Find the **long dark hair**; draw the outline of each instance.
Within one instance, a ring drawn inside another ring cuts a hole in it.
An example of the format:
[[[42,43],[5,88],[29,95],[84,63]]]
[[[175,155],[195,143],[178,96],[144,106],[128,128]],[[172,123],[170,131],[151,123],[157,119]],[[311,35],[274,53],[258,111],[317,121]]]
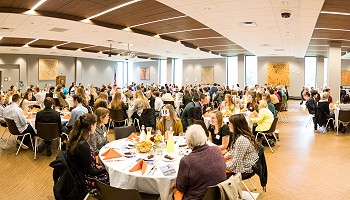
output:
[[[258,145],[253,134],[252,134],[251,130],[248,125],[247,121],[244,115],[242,114],[236,114],[229,117],[229,122],[234,125],[233,126],[234,128],[232,138],[233,138],[232,140],[231,147],[235,143],[238,137],[243,136],[247,138],[257,151],[258,149]]]
[[[25,100],[25,99],[29,101],[28,96],[30,95],[28,94],[32,92],[26,92],[24,95],[24,96],[19,106],[22,108],[23,101]],[[32,98],[33,98],[33,97],[32,96]]]
[[[70,153],[73,154],[76,148],[85,141],[88,141],[90,137],[91,127],[92,126],[97,123],[95,115],[91,114],[83,114],[77,119],[76,120],[73,126],[73,128],[69,135],[69,139],[67,143],[67,147]]]

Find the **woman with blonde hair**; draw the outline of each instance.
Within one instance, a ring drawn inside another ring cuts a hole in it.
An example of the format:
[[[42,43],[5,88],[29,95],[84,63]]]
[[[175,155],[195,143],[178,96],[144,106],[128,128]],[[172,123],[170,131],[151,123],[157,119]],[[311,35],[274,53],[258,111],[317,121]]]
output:
[[[114,95],[114,97],[110,104],[110,108],[114,110],[122,110],[123,112],[123,116],[125,120],[127,117],[126,110],[127,112],[128,107],[124,102],[122,99],[122,96],[120,92],[116,92]]]
[[[250,121],[255,124],[253,127],[253,132],[254,136],[257,132],[261,132],[268,131],[273,123],[274,117],[273,113],[268,109],[268,105],[266,101],[264,100],[260,100],[258,106],[259,112],[258,114],[255,110],[250,116]]]
[[[173,106],[169,104],[167,104],[163,106],[163,110],[164,109],[168,110],[168,112],[162,112],[164,113],[168,113],[163,116],[162,117],[157,126],[157,129],[161,131],[163,135],[168,129],[169,131],[171,126],[174,132],[173,134],[178,137],[179,133],[183,132],[183,127],[181,121],[177,116],[175,110]]]
[[[228,126],[224,123],[223,119],[223,115],[222,112],[218,111],[215,111],[210,114],[211,118],[211,124],[208,129],[210,134],[208,140],[213,143],[217,145],[222,150],[224,150],[228,148],[230,143],[231,143],[231,133]]]
[[[234,100],[232,95],[228,94],[226,94],[225,97],[225,101],[222,102],[220,106],[220,110],[227,110],[234,111],[234,107],[235,105]]]
[[[140,118],[140,116],[142,113],[144,109],[146,109],[150,108],[150,106],[148,100],[144,95],[141,90],[136,90],[135,95],[135,99],[133,103],[132,112],[133,113],[131,117],[134,121],[135,118]]]

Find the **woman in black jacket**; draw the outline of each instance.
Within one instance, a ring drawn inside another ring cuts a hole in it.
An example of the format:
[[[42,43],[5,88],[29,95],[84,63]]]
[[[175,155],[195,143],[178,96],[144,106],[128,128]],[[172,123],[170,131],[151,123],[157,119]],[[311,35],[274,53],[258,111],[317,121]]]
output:
[[[69,136],[69,140],[67,144],[68,156],[68,162],[71,167],[77,171],[82,173],[85,185],[85,192],[96,193],[95,180],[98,180],[104,183],[109,184],[109,177],[107,171],[95,161],[95,157],[92,150],[90,145],[88,142],[91,136],[95,132],[96,126],[96,117],[92,114],[84,114],[78,118],[75,122],[72,130]]]

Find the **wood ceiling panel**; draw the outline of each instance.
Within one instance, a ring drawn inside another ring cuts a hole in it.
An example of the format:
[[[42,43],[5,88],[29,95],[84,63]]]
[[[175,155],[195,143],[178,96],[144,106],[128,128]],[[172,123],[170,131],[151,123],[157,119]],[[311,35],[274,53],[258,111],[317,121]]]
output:
[[[76,50],[80,48],[84,48],[86,47],[93,46],[88,44],[74,43],[69,43],[67,44],[56,47],[59,49],[72,50]]]
[[[324,30],[314,30],[314,32],[312,36],[312,38],[329,38],[338,39],[343,38],[343,36],[347,33],[343,31]]]
[[[37,0],[0,0],[0,7],[5,8],[15,8],[30,9],[39,1]]]
[[[60,44],[66,43],[63,41],[47,40],[46,40],[41,39],[37,41],[30,44],[28,45],[32,47],[46,48],[50,48]]]
[[[47,1],[43,4],[36,10],[41,11],[45,11],[59,13],[67,15],[76,16],[86,18],[90,17],[104,11],[114,7],[120,5],[129,1],[130,0],[55,0],[49,0],[51,1]]]
[[[177,39],[177,40],[190,39],[199,38],[212,37],[216,37],[221,36],[220,34],[215,31],[214,31],[210,29],[206,30],[201,30],[195,31],[183,32],[170,34],[166,34],[165,36]]]
[[[108,47],[96,46],[95,47],[87,48],[82,49],[82,51],[91,52],[97,53],[101,51],[101,52],[106,51],[110,50],[109,49]]]
[[[235,44],[233,42],[225,38],[212,38],[210,39],[205,39],[197,40],[185,41],[192,44],[198,47],[205,46],[223,45]]]
[[[350,30],[350,23],[348,23],[350,20],[350,16],[342,15],[324,14],[321,13],[316,24],[316,28],[326,28],[339,29],[343,29]]]
[[[152,21],[159,20],[166,18],[175,17],[185,15],[161,3],[154,0],[142,0],[144,1],[137,2],[133,4],[111,12],[101,16],[97,17],[96,20],[112,24],[115,24],[129,27],[130,26],[144,23]]]
[[[310,43],[308,44],[311,45],[329,45],[329,41],[327,40],[317,40],[311,39]]]
[[[13,38],[5,37],[0,40],[0,46],[22,46],[28,43],[33,40],[35,39],[27,38]]]
[[[324,50],[328,51],[328,48],[330,47],[326,46],[310,46],[308,47],[308,51],[311,50],[309,51],[316,50]]]
[[[323,5],[322,11],[337,12],[349,13],[350,11],[350,1],[338,0],[326,0]]]

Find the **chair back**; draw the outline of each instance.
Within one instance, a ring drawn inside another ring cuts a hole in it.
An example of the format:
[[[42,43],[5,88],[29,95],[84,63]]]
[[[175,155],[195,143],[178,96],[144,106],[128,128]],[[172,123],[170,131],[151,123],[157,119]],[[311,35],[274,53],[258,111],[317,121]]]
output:
[[[164,105],[169,104],[173,106],[175,109],[174,101],[164,101]]]
[[[105,184],[97,180],[95,180],[95,184],[97,189],[97,194],[98,192],[99,199],[104,200],[126,200],[124,199],[133,200],[141,200],[141,196],[137,190],[129,189],[122,189],[113,187]]]
[[[59,127],[58,123],[45,123],[37,122],[36,124],[37,136],[45,140],[53,140],[60,137]]]
[[[58,98],[53,98],[54,102],[54,105],[58,107],[62,107],[61,106],[60,102]]]
[[[189,126],[193,125],[193,119],[187,119],[187,125]]]
[[[22,133],[20,133],[14,121],[15,120],[7,119],[9,118],[4,118],[6,123],[8,127],[9,132],[13,135],[22,135]]]
[[[120,127],[116,127],[114,128],[114,132],[115,140],[121,139],[123,138],[127,138],[131,133],[136,132],[136,130],[135,126],[124,126]]]
[[[203,120],[199,120],[193,119],[193,124],[197,124],[201,125],[205,132],[208,138],[209,134],[210,134],[208,129],[205,124]]]
[[[269,131],[268,129],[267,133],[273,133],[276,129],[277,124],[278,120],[278,117],[274,118],[274,119],[271,125]]]
[[[279,112],[281,111],[282,107],[282,102],[281,102],[274,104],[275,108],[276,111]]]
[[[140,122],[140,126],[143,125],[146,127],[152,127],[154,131],[155,129],[156,131],[156,122],[155,109],[153,108],[149,108],[147,109],[143,109],[143,111],[140,117],[139,122]]]
[[[350,122],[350,110],[339,110],[339,115],[338,120],[342,121],[343,122]]]
[[[114,109],[109,109],[110,113],[110,118],[114,121],[119,122],[125,120],[123,116],[123,110],[121,109],[116,110]]]
[[[219,200],[221,199],[221,195],[220,190],[218,186],[210,186],[212,187],[208,187],[207,191],[203,199],[204,200]]]

